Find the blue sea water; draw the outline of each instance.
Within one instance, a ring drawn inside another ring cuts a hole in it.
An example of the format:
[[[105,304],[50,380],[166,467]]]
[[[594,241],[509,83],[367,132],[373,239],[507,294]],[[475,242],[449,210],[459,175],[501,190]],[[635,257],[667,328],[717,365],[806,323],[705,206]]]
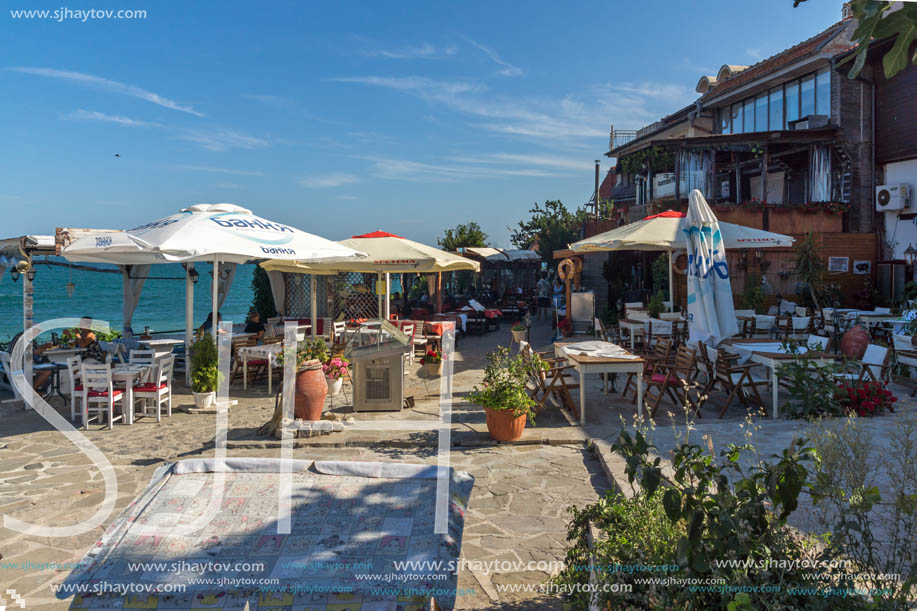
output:
[[[89,315],[96,319],[108,321],[113,331],[122,329],[122,282],[120,274],[100,273],[38,264],[34,287],[34,318],[36,322],[62,317],[78,317]],[[184,329],[185,282],[183,268],[178,264],[152,265],[150,276],[176,278],[172,280],[159,280],[149,279],[145,282],[141,299],[133,316],[132,327],[139,334],[147,325],[154,331],[178,331]],[[0,341],[6,341],[22,329],[22,279],[14,283],[8,271],[0,279]],[[252,303],[251,283],[254,265],[238,265],[232,287],[221,311],[224,321],[243,322]],[[203,323],[211,309],[210,265],[198,263],[196,267],[200,276],[194,292],[194,315],[195,327]],[[66,285],[71,278],[76,290],[71,298],[67,296]]]

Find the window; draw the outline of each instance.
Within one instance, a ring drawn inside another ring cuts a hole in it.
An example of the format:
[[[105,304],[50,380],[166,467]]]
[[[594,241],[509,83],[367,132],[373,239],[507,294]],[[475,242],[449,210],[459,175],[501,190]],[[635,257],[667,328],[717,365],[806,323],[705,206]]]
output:
[[[815,114],[815,79],[813,75],[806,78],[802,79],[800,87],[800,119],[810,115]]]
[[[732,133],[743,133],[743,108],[741,103],[732,104]]]
[[[780,130],[785,129],[783,107],[783,92],[782,87],[776,87],[770,91],[769,98],[769,130]]]
[[[786,123],[788,127],[790,122],[799,119],[799,83],[794,81],[785,85],[785,105]]]
[[[744,110],[743,131],[747,133],[754,131],[754,99],[747,99],[744,104]]]
[[[819,71],[816,75],[815,98],[815,114],[830,116],[831,98],[830,70],[826,68]]]
[[[761,132],[768,131],[768,96],[766,94],[758,96],[755,100],[755,131]]]
[[[719,113],[720,121],[720,133],[725,134],[731,133],[731,108],[725,107],[720,109]]]

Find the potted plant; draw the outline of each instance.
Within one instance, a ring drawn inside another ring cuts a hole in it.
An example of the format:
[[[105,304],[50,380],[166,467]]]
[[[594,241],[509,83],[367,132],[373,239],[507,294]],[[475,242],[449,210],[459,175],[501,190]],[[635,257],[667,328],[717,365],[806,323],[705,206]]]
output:
[[[526,388],[526,381],[534,365],[523,353],[511,356],[509,348],[501,347],[494,352],[488,354],[482,388],[475,387],[468,397],[474,403],[484,407],[488,432],[495,441],[509,441],[518,440],[523,434],[527,420],[531,419],[534,426],[534,407],[537,403],[529,395]]]
[[[434,376],[439,376],[442,372],[442,353],[431,348],[427,350],[427,351],[421,359],[421,364],[427,369],[428,373]]]
[[[210,334],[205,334],[201,339],[194,343],[191,349],[191,383],[195,406],[202,409],[211,407],[215,401],[216,389],[220,381],[220,374],[218,368],[218,355],[216,346]]]
[[[313,340],[307,340],[300,345],[296,354],[296,368],[294,415],[296,419],[312,421],[320,420],[324,406],[324,402],[329,390],[323,371],[323,363],[329,360],[328,350],[324,340],[317,338]],[[278,362],[283,364],[283,351],[278,357]]]
[[[329,393],[333,396],[341,393],[344,377],[348,372],[348,362],[345,358],[335,357],[323,364],[322,370],[325,377]]]
[[[519,343],[527,340],[527,328],[523,322],[520,321],[513,324],[511,328],[512,337],[514,342]]]
[[[650,300],[647,305],[647,313],[650,318],[658,318],[664,307],[665,296],[662,290],[659,290]]]

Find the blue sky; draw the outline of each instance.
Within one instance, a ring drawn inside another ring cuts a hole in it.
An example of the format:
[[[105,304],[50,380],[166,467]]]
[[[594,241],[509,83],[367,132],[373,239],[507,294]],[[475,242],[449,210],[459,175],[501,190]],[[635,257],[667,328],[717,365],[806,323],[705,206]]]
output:
[[[3,212],[2,237],[31,233],[52,233],[56,226],[124,228],[166,215],[190,203],[230,201],[252,208],[256,213],[335,240],[380,228],[432,244],[445,227],[473,220],[482,224],[496,246],[508,246],[509,230],[537,200],[556,199],[579,206],[592,194],[593,161],[606,152],[609,125],[636,129],[693,101],[696,81],[725,63],[750,64],[808,37],[840,19],[841,1],[815,0],[793,9],[791,0],[543,2],[273,2],[129,2],[57,3],[11,0],[0,17],[0,208]],[[8,9],[60,9],[62,4],[72,10],[146,9],[146,19],[13,19]]]

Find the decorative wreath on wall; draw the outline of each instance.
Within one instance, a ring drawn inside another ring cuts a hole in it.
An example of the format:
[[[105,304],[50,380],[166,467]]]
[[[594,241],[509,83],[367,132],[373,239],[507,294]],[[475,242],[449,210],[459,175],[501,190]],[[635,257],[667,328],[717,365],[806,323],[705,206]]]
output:
[[[677,256],[673,257],[672,264],[674,271],[682,275],[686,274],[687,269],[688,259],[686,252],[680,252]]]
[[[559,278],[564,281],[573,278],[576,273],[576,265],[573,259],[567,258],[560,261],[557,268],[557,273]]]

